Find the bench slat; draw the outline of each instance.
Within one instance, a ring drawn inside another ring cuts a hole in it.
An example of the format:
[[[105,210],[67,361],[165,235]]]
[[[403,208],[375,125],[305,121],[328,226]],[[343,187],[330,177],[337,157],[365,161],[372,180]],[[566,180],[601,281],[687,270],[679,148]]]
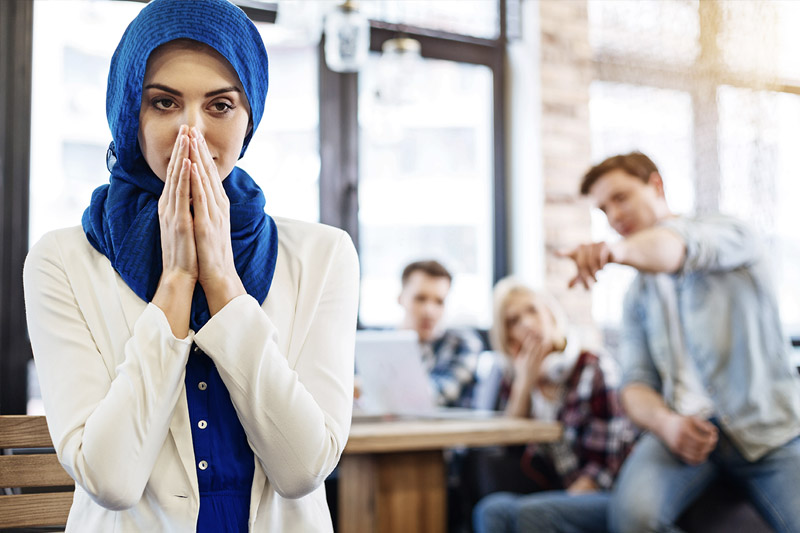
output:
[[[44,526],[65,526],[73,498],[73,492],[62,492],[60,493],[29,494],[6,496],[0,496],[0,528],[14,528]]]
[[[71,486],[75,483],[62,467],[55,454],[42,454],[32,455],[12,455],[0,456],[0,487],[4,488]]]
[[[53,445],[47,427],[45,416],[8,415],[0,416],[0,448],[51,448]]]

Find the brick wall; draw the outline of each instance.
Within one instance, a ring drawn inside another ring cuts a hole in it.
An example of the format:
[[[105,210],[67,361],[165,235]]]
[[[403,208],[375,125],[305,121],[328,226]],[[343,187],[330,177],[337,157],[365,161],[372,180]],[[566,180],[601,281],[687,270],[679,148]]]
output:
[[[589,241],[591,237],[588,203],[578,195],[579,179],[591,163],[589,112],[589,88],[592,72],[586,0],[540,0],[541,59],[542,137],[545,202],[543,217],[545,243],[547,251],[545,266],[546,286],[564,305],[574,324],[585,330],[591,341],[598,341],[598,333],[592,321],[590,293],[581,288],[567,289],[567,283],[576,271],[570,261],[554,257],[553,251]]]

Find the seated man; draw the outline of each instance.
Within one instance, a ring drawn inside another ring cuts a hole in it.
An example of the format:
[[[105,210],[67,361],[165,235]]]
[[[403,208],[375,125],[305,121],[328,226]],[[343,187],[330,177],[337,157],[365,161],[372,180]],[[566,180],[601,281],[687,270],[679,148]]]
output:
[[[674,522],[717,476],[723,474],[744,488],[756,509],[776,531],[800,531],[800,427],[800,387],[788,364],[788,345],[783,335],[770,273],[761,241],[746,225],[735,219],[719,215],[692,218],[673,215],[666,203],[662,178],[653,162],[640,152],[609,158],[586,172],[580,189],[605,213],[611,226],[624,238],[618,242],[584,244],[565,254],[574,261],[579,271],[571,283],[592,287],[597,272],[610,262],[628,265],[640,271],[626,295],[620,351],[623,368],[622,404],[632,420],[647,431],[623,465],[612,496],[608,525],[615,532],[679,531]]]
[[[444,329],[442,322],[445,303],[452,281],[452,275],[436,260],[414,262],[406,266],[402,274],[402,289],[398,300],[404,311],[404,318],[400,328],[416,330],[422,350],[422,361],[429,373],[439,406],[471,407],[473,389],[475,384],[478,354],[483,350],[483,343],[474,331]]]

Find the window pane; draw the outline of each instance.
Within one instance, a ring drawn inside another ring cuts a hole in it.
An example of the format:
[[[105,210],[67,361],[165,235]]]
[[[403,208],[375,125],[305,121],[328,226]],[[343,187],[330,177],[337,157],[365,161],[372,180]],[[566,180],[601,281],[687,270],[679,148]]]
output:
[[[499,37],[499,0],[462,0],[458,1],[448,0],[373,0],[368,2],[360,2],[359,7],[368,18],[396,24],[403,24],[477,37],[493,39]]]
[[[719,2],[722,12],[722,22],[719,43],[725,65],[739,72],[770,78],[780,77],[787,80],[800,81],[800,63],[797,59],[797,51],[800,46],[800,32],[796,31],[800,23],[800,3],[792,1],[760,0],[742,0],[735,2]]]
[[[269,214],[315,222],[319,220],[319,180],[320,166],[319,143],[318,48],[298,35],[272,24],[258,23],[258,27],[269,55],[269,90],[262,120],[240,165],[250,174],[263,190],[266,197],[266,209]]]
[[[694,62],[699,52],[699,20],[697,0],[617,0],[613,1],[587,1],[590,27],[590,43],[595,54],[601,56],[635,58],[669,64],[688,65]]]
[[[671,209],[678,213],[690,213],[694,205],[694,163],[692,102],[689,93],[650,87],[594,81],[590,90],[590,118],[592,141],[592,162],[599,162],[607,157],[638,150],[649,156],[659,169],[664,179],[666,196]],[[635,274],[633,269],[617,265],[610,265],[598,274],[601,281],[592,291],[594,319],[603,326],[614,327],[621,321],[623,297],[627,286]],[[604,214],[596,209],[592,209],[592,239],[613,241],[619,238],[609,225]]]
[[[34,243],[46,232],[55,228],[77,225],[94,189],[108,179],[105,157],[111,137],[105,114],[105,94],[110,58],[129,21],[135,17],[145,4],[137,2],[37,1],[34,5],[30,206],[30,242]]]
[[[800,335],[800,256],[800,240],[796,231],[800,226],[800,181],[796,178],[800,164],[800,153],[796,150],[800,143],[800,96],[762,91],[749,90],[723,86],[718,89],[720,124],[721,210],[742,218],[754,224],[758,230],[766,235],[770,253],[773,258],[782,319],[791,334]]]
[[[379,96],[381,80],[378,56],[374,54],[360,77],[360,157],[359,212],[362,276],[361,319],[367,325],[393,325],[400,321],[401,311],[397,303],[402,268],[410,261],[426,258],[438,259],[454,273],[454,280],[448,303],[449,322],[489,325],[493,248],[492,74],[490,68],[439,60],[421,60],[414,74],[406,79],[404,94],[411,95],[411,102],[386,101]]]
[[[30,207],[30,243],[36,242],[48,230],[78,224],[95,188],[108,180],[105,156],[111,137],[105,114],[105,94],[110,58],[126,27],[145,4],[138,2],[104,1],[37,1],[34,6],[33,72]],[[294,45],[289,34],[272,32],[269,25],[260,25],[270,54],[271,83],[264,116],[242,165],[265,190],[268,212],[310,220],[318,220],[318,184],[319,166],[318,143],[317,53],[315,45]]]

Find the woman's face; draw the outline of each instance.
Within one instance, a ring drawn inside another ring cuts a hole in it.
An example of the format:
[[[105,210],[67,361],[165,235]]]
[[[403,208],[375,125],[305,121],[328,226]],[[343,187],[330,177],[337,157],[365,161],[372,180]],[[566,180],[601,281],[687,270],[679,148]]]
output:
[[[175,43],[160,47],[152,53],[148,60],[144,78],[139,121],[138,140],[145,159],[152,170],[162,181],[166,181],[166,172],[180,126],[197,127],[204,137],[222,179],[228,176],[236,164],[249,128],[249,106],[238,76],[230,64],[218,53],[210,47],[197,48]]]
[[[519,292],[510,294],[506,302],[504,317],[508,340],[509,349],[515,357],[526,340],[531,335],[537,343],[551,343],[555,332],[555,322],[550,310],[532,294]]]

